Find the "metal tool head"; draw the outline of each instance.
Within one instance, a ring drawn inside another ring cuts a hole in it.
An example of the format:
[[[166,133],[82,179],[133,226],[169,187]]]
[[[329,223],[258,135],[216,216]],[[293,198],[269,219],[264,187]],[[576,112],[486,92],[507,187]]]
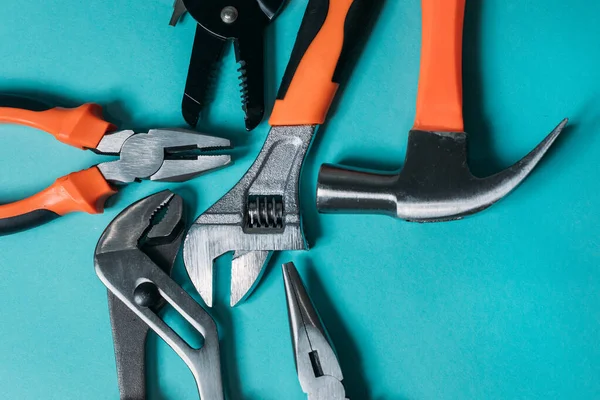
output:
[[[204,0],[180,0],[179,3],[183,3],[185,10],[205,29],[218,37],[225,39],[238,39],[251,28],[259,24],[261,20],[271,21],[279,13],[286,0],[214,0],[210,1]],[[182,5],[177,2],[174,5],[174,15],[178,14],[182,15]]]
[[[213,301],[213,263],[216,258],[233,250],[230,303],[234,306],[248,297],[259,280],[272,252],[280,250],[307,250],[302,227],[299,200],[299,179],[303,161],[312,141],[316,126],[283,126],[272,128],[259,155],[248,171],[228,193],[200,216],[190,228],[184,242],[184,262],[191,280],[205,302],[211,308]]]
[[[164,269],[169,275],[178,250],[181,244],[184,229],[183,214],[183,203],[182,198],[167,190],[153,195],[139,201],[128,207],[115,218],[104,231],[96,247],[95,255],[117,253],[121,251],[136,250],[143,246],[145,251],[151,248],[158,248],[161,258],[166,259],[170,265]],[[164,265],[160,260],[157,264]]]
[[[233,42],[240,80],[242,107],[244,111],[246,128],[249,131],[255,128],[261,121],[264,115],[264,29],[278,15],[286,0],[176,0],[170,24],[174,26],[186,10],[198,23],[190,63],[184,96],[182,102],[182,113],[187,123],[196,127],[202,111],[212,96],[215,72],[220,66],[220,60],[229,41]]]
[[[319,175],[317,193],[317,206],[320,212],[327,213],[340,212],[381,213],[410,221],[423,222],[435,222],[459,219],[465,216],[484,210],[502,198],[514,189],[529,175],[561,133],[568,121],[565,119],[532,151],[517,163],[501,172],[486,178],[478,178],[473,176],[467,164],[467,135],[462,132],[458,133],[423,131],[414,130],[410,132],[405,164],[402,170],[395,174],[382,174],[361,170],[354,170],[332,165],[322,165]]]
[[[334,350],[329,340],[325,329],[308,295],[300,277],[293,263],[287,263],[282,266],[288,311],[291,335],[297,371],[301,387],[311,400],[345,400],[345,390],[342,383],[343,377],[341,369]]]
[[[111,155],[120,155],[119,160],[99,164],[98,167],[108,181],[119,184],[124,184],[146,179],[158,181],[175,182],[186,181],[206,172],[229,165],[231,161],[231,155],[203,154],[198,155],[199,152],[230,149],[231,145],[229,140],[181,129],[154,129],[144,133],[135,133],[130,130],[114,132],[105,135],[95,150],[98,154]]]
[[[186,292],[169,277],[175,257],[181,244],[184,228],[182,198],[168,191],[163,191],[142,200],[125,209],[107,228],[99,240],[95,254],[96,273],[109,290],[109,302],[119,381],[122,398],[145,398],[145,381],[144,377],[145,343],[147,330],[151,329],[173,348],[188,366],[194,375],[201,398],[223,400],[223,392],[220,367],[218,335],[214,320]],[[164,303],[169,303],[205,339],[200,349],[193,348],[160,318],[158,311]]]

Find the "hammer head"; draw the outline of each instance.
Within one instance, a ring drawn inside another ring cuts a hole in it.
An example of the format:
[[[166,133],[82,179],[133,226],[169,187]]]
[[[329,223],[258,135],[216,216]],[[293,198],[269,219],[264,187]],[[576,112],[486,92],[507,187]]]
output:
[[[478,178],[472,175],[467,163],[467,135],[463,132],[440,132],[411,130],[404,167],[398,174],[381,174],[363,170],[351,169],[330,165],[323,165],[319,173],[317,193],[317,205],[319,212],[326,213],[338,212],[345,213],[380,213],[415,222],[436,222],[454,220],[484,210],[502,198],[514,189],[528,176],[548,150],[569,121],[565,119],[530,153],[514,165],[501,172],[486,178]]]

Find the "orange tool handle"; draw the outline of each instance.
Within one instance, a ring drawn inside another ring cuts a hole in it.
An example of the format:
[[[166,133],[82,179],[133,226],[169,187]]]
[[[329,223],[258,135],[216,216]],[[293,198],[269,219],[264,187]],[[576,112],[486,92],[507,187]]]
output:
[[[286,70],[270,120],[271,126],[298,125],[318,125],[324,122],[340,83],[340,76],[350,60],[354,49],[359,45],[366,27],[365,19],[371,16],[376,5],[381,0],[309,0],[308,4],[289,63]]]
[[[73,109],[55,108],[43,111],[32,111],[19,108],[0,107],[0,123],[13,123],[33,127],[48,132],[54,136],[60,141],[69,145],[82,149],[95,149],[102,138],[107,132],[116,129],[113,125],[107,122],[102,119],[102,110],[100,106],[96,104],[89,103]]]
[[[464,132],[462,102],[462,41],[464,18],[465,0],[422,0],[422,49],[415,124],[413,129],[417,130],[451,132]]]
[[[109,184],[96,166],[88,169],[70,174],[58,179],[48,188],[28,198],[10,204],[0,205],[0,234],[12,233],[37,226],[63,215],[73,212],[86,212],[91,214],[102,213],[105,200],[116,192]]]

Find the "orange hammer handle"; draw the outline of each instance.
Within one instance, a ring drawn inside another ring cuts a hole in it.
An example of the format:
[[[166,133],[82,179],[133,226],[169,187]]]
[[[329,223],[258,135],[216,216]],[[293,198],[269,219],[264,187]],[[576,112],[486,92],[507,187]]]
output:
[[[103,212],[105,200],[116,192],[105,179],[96,166],[88,169],[70,174],[58,179],[48,188],[28,198],[10,204],[0,205],[0,234],[10,233],[30,228],[41,224],[60,216],[73,212],[83,212],[94,214]]]
[[[462,103],[462,41],[464,18],[465,0],[422,0],[422,48],[420,74],[414,130],[453,132],[460,132],[464,131]]]
[[[113,125],[107,122],[102,119],[102,110],[99,105],[89,103],[73,109],[55,108],[44,111],[32,111],[18,108],[0,107],[0,123],[10,123],[28,126],[45,131],[56,137],[60,141],[69,145],[82,149],[92,149],[96,148],[101,139],[107,132],[115,129]]]
[[[277,97],[270,121],[271,126],[294,125],[318,125],[323,123],[339,86],[341,74],[350,60],[349,56],[360,42],[360,37],[365,25],[361,21],[370,16],[374,4],[379,0],[309,0],[296,42]]]

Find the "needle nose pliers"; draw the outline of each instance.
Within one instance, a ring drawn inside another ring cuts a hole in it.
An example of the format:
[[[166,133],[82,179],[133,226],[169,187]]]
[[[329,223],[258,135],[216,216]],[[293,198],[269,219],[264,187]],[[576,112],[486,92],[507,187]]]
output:
[[[56,180],[51,186],[28,198],[0,206],[0,235],[15,232],[36,226],[68,213],[80,211],[92,214],[103,212],[105,200],[116,193],[115,186],[145,179],[160,181],[185,181],[202,173],[231,164],[231,155],[196,155],[197,150],[212,150],[230,148],[229,140],[176,129],[154,129],[144,133],[136,133],[131,130],[116,130],[116,126],[102,119],[102,110],[99,105],[90,103],[72,109],[56,108],[35,111],[21,108],[0,107],[0,123],[18,124],[33,127],[47,132],[63,143],[103,155],[120,156],[117,160],[105,162],[84,170],[72,173]]]
[[[334,349],[330,342],[325,328],[306,290],[298,272],[293,263],[287,263],[282,266],[291,335],[298,377],[303,392],[307,394],[308,400],[347,400],[343,380],[341,368]]]

